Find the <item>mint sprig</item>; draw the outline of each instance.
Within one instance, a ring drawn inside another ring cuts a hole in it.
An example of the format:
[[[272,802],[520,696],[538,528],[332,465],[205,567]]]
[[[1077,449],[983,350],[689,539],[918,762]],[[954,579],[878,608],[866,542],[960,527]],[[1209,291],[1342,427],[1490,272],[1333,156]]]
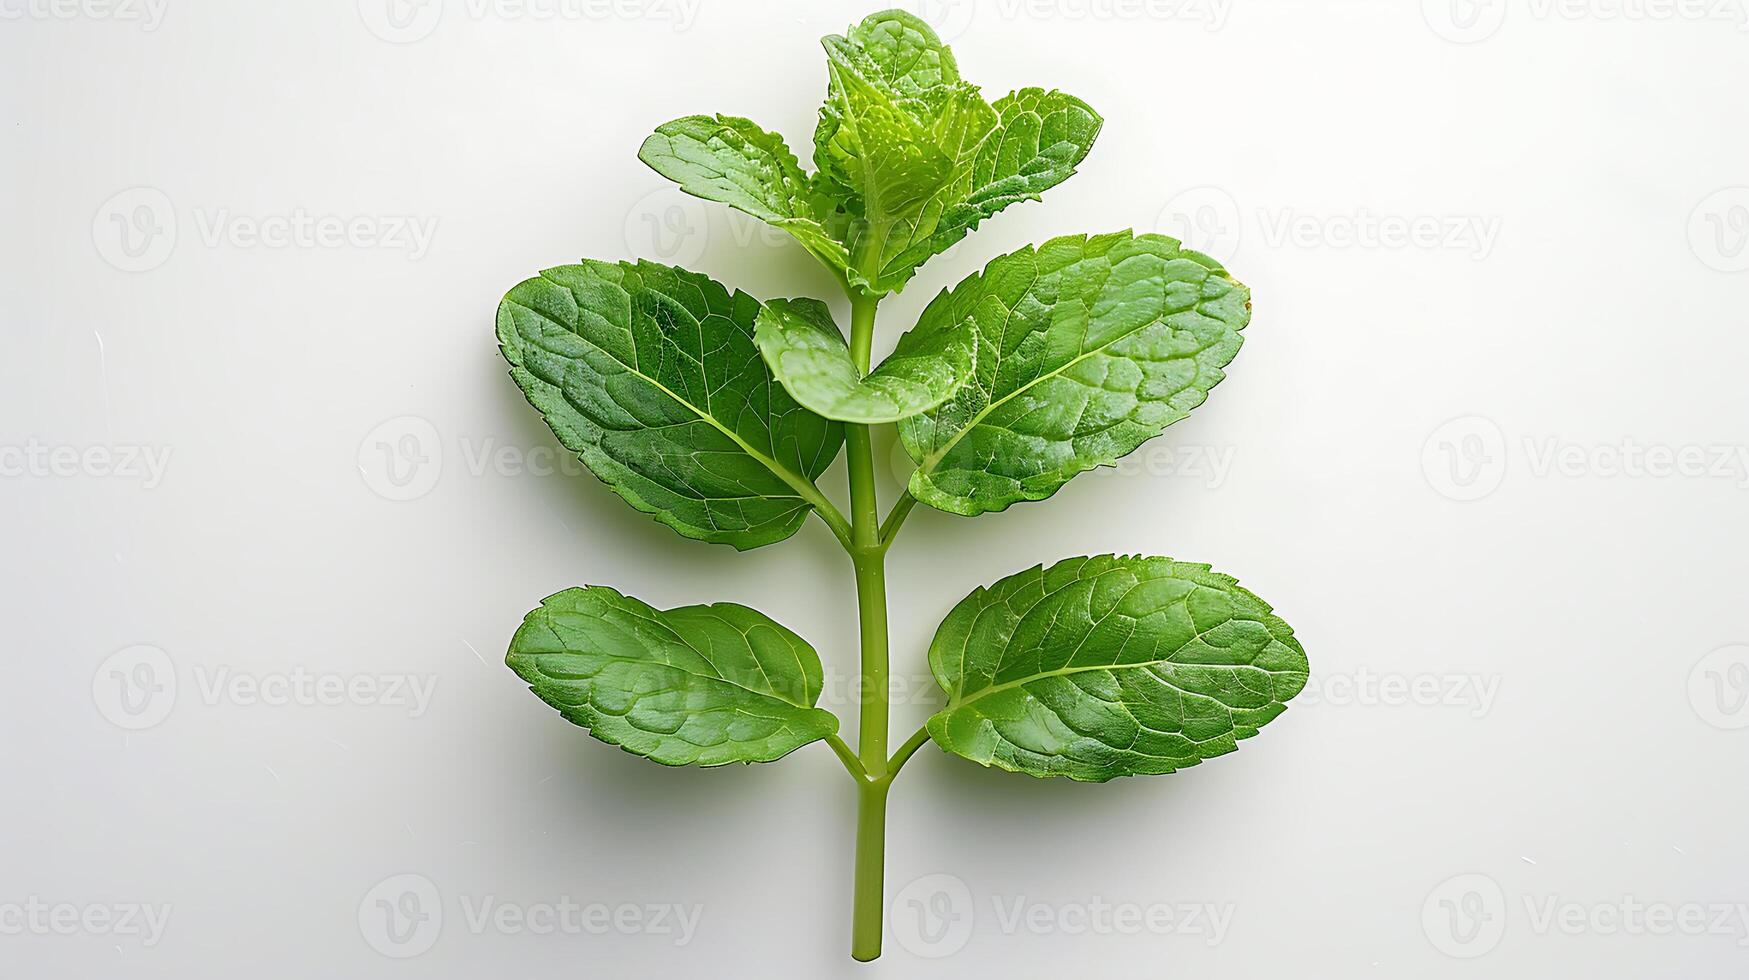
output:
[[[815,647],[762,613],[731,603],[660,610],[604,586],[561,591],[527,614],[506,661],[542,700],[597,738],[667,766],[768,762],[820,741],[839,758],[858,790],[852,956],[868,961],[881,953],[885,804],[894,776],[925,743],[988,767],[1083,781],[1172,772],[1230,752],[1278,715],[1307,682],[1308,661],[1292,630],[1259,598],[1208,566],[1146,556],[1070,558],[973,590],[942,622],[927,657],[948,704],[897,748],[888,742],[886,555],[917,503],[967,517],[1049,497],[1082,471],[1113,464],[1201,405],[1238,352],[1251,314],[1250,291],[1215,261],[1156,234],[1068,235],[1000,257],[933,300],[880,366],[870,360],[878,302],[985,219],[1068,178],[1090,150],[1102,120],[1078,98],[1031,87],[987,103],[929,27],[911,14],[889,10],[825,40],[829,76],[809,173],[781,137],[739,116],[688,116],[657,127],[638,157],[693,195],[726,204],[783,229],[836,275],[851,305],[848,337],[817,298],[758,300],[694,272],[647,262],[583,262],[549,269],[511,289],[498,309],[497,338],[516,382],[564,445],[626,501],[685,536],[749,550],[789,538],[814,514],[851,558],[860,633],[860,704],[855,748],[840,735],[837,716],[818,706],[824,671]],[[918,469],[884,517],[876,500],[872,429],[893,424]],[[849,504],[842,510],[816,483],[844,450]]]

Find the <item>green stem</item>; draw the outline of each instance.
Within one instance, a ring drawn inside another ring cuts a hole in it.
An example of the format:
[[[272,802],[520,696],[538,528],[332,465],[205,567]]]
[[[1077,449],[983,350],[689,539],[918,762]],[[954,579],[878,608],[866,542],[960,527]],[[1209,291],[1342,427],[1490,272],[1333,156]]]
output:
[[[916,502],[915,498],[907,490],[894,505],[882,526],[880,534],[882,548],[888,548]]]
[[[852,955],[860,961],[872,960],[880,955],[883,927],[885,810],[888,785],[888,636],[884,560],[870,429],[864,424],[846,424],[846,436],[851,505],[851,554],[855,570],[861,641],[861,671],[858,755],[865,777],[858,782],[858,812],[854,884]],[[861,373],[868,372],[877,297],[852,293],[851,355]]]
[[[866,774],[857,755],[852,751],[839,735],[833,734],[827,737],[825,741],[844,766],[853,779],[860,781],[866,778]]]
[[[886,801],[889,782],[884,780],[861,783],[858,793],[852,948],[853,959],[865,962],[879,958],[882,946],[884,895],[884,862]]]
[[[887,773],[885,777],[890,783],[905,763],[929,738],[927,727],[922,727],[895,752],[889,764]]]

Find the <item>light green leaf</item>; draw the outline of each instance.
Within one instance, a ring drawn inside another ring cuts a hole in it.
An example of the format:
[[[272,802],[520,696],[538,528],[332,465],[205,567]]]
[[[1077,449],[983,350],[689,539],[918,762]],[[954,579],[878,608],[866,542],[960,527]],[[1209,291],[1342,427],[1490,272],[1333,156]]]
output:
[[[1091,148],[1102,121],[1084,102],[1059,92],[1028,87],[988,104],[977,87],[962,80],[951,52],[924,22],[908,12],[891,10],[871,15],[844,35],[825,37],[830,85],[815,132],[815,174],[806,173],[782,138],[741,117],[694,115],[665,123],[643,143],[638,158],[695,196],[732,206],[788,232],[846,283],[877,295],[901,289],[923,262],[952,246],[983,220],[1013,203],[1031,199],[1070,176]]]
[[[958,161],[954,180],[934,194],[933,205],[913,220],[899,220],[884,244],[880,282],[898,288],[928,259],[949,249],[985,219],[1014,203],[1039,199],[1043,191],[1066,180],[1088,153],[1101,127],[1102,119],[1084,102],[1064,93],[1031,88],[1008,94],[993,105],[999,121],[979,143],[968,167],[964,158]]]
[[[842,199],[847,217],[841,232],[854,268],[873,293],[899,290],[924,261],[952,246],[979,222],[1017,201],[1038,199],[1039,193],[1069,177],[1090,149],[1102,121],[1084,102],[1062,93],[1026,88],[988,105],[974,86],[961,81],[951,53],[921,20],[900,10],[872,15],[843,37],[826,37],[831,82],[815,137],[818,186]]]
[[[913,332],[921,343],[939,332],[973,331],[978,339],[975,377],[944,404],[899,424],[903,442],[918,466],[908,485],[913,497],[938,509],[970,516],[1049,496],[1080,472],[1114,463],[1202,403],[1238,350],[1250,312],[1249,292],[1214,261],[1162,235],[1120,233],[1095,237],[1069,236],[1002,257],[930,303]]]
[[[639,159],[692,195],[728,205],[786,231],[823,262],[843,276],[848,272],[848,256],[842,243],[832,239],[822,223],[835,206],[819,195],[780,135],[768,132],[743,117],[694,115],[668,122],[647,138],[638,153]]]
[[[528,614],[512,641],[506,662],[539,697],[596,738],[668,766],[768,762],[837,732],[839,720],[830,712],[814,707],[822,690],[822,668],[816,651],[797,635],[754,609],[730,603],[659,610],[604,586],[558,592]]]
[[[1169,773],[1228,752],[1280,714],[1308,680],[1308,660],[1289,626],[1234,579],[1203,566],[1160,558],[1102,556],[1068,559],[1048,568],[1036,567],[971,593],[948,614],[929,650],[933,673],[950,697],[947,706],[927,722],[928,734],[944,749],[974,762],[1032,775],[1101,782],[1118,776]]]
[[[801,405],[826,418],[862,424],[890,423],[926,411],[950,397],[972,374],[975,335],[970,332],[941,331],[902,345],[884,362],[864,378],[857,369],[843,335],[825,304],[813,299],[772,300],[760,311],[754,336],[775,376]]]
[[[759,302],[696,273],[646,262],[613,264],[589,261],[548,270],[510,290],[498,310],[497,335],[513,377],[565,446],[629,503],[686,536],[749,550],[794,535],[814,507],[836,514],[812,482],[831,464],[843,442],[842,426],[803,409],[774,381],[752,339]]]

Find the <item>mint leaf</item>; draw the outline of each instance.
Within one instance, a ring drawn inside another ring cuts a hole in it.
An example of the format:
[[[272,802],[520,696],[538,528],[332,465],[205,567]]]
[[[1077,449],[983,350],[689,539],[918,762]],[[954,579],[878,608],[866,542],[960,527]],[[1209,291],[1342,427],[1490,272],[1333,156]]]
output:
[[[999,122],[980,143],[968,166],[963,158],[956,167],[955,179],[935,194],[932,202],[941,210],[938,219],[927,208],[917,221],[900,221],[884,245],[880,282],[898,288],[927,260],[953,246],[982,221],[1014,203],[1039,199],[1043,191],[1066,180],[1089,152],[1103,120],[1081,100],[1060,92],[1029,87],[999,99],[993,106]]]
[[[1102,121],[1084,102],[1062,93],[1025,88],[988,105],[976,87],[961,81],[953,57],[925,23],[906,12],[889,11],[868,17],[844,37],[826,37],[831,83],[815,134],[818,185],[842,200],[847,217],[841,233],[852,259],[853,279],[876,294],[901,289],[922,262],[952,246],[979,222],[1017,201],[1037,199],[1041,192],[1067,178],[1090,149]]]
[[[1036,567],[974,592],[951,610],[929,649],[931,666],[950,702],[926,724],[931,739],[948,751],[984,765],[1034,775],[1098,782],[1125,775],[1169,773],[1228,752],[1282,712],[1307,681],[1306,654],[1288,626],[1262,600],[1206,566],[1167,559],[1107,556],[1067,559],[1048,568]]]
[[[638,158],[694,196],[728,205],[790,233],[801,244],[842,277],[847,275],[849,258],[843,244],[831,238],[822,223],[835,206],[817,193],[782,138],[741,117],[696,115],[674,120],[659,127],[641,146]]]
[[[528,614],[512,641],[506,662],[539,697],[596,738],[668,766],[768,762],[837,732],[838,722],[833,713],[814,707],[822,690],[822,669],[816,651],[797,635],[754,609],[730,603],[659,610],[604,586],[558,592]]]
[[[797,531],[811,508],[830,508],[813,481],[831,464],[843,442],[842,427],[800,407],[772,378],[752,340],[759,302],[695,273],[647,262],[611,264],[589,261],[551,269],[513,288],[499,307],[496,332],[513,377],[565,446],[633,506],[688,537],[749,549],[783,540]]]
[[[978,340],[975,377],[944,404],[900,424],[901,437],[918,467],[908,488],[918,500],[942,510],[970,516],[1048,497],[1079,472],[1116,462],[1203,402],[1237,352],[1250,313],[1249,292],[1212,260],[1162,235],[1121,233],[1093,237],[1069,236],[995,259],[981,272],[935,297],[905,340],[923,344],[938,333],[974,333]]]
[[[952,395],[971,376],[975,334],[942,331],[902,346],[866,377],[860,375],[842,334],[825,304],[813,299],[772,300],[760,311],[754,336],[775,376],[801,405],[825,418],[868,424],[894,422],[933,408]]]
[[[638,158],[695,196],[729,205],[788,232],[847,284],[878,295],[901,289],[923,262],[952,246],[984,219],[1019,201],[1031,200],[1072,175],[1099,133],[1101,118],[1081,100],[1059,92],[1027,87],[988,104],[976,86],[962,80],[952,54],[922,19],[895,9],[871,15],[844,35],[824,37],[830,82],[815,134],[816,174],[807,174],[782,138],[741,117],[693,115],[667,122],[643,142]]]

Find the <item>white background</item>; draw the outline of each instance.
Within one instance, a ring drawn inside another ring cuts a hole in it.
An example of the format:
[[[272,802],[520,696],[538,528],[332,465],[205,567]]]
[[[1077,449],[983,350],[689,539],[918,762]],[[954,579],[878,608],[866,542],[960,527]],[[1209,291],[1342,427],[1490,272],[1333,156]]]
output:
[[[684,540],[629,509],[588,475],[546,473],[556,443],[508,379],[491,337],[496,299],[522,277],[581,256],[680,262],[762,297],[834,294],[806,254],[729,211],[679,195],[633,157],[653,125],[694,111],[749,115],[806,150],[825,77],[817,40],[875,7],[799,0],[581,0],[530,7],[452,0],[390,12],[376,1],[0,0],[0,229],[0,623],[0,972],[9,977],[1050,977],[1740,977],[1749,961],[1749,781],[1748,548],[1749,40],[1740,3],[1036,0],[929,5],[969,77],[994,95],[1028,84],[1076,92],[1105,115],[1105,132],[1075,179],[991,221],[882,308],[881,353],[933,295],[1001,253],[1058,234],[1135,228],[1176,234],[1226,259],[1257,299],[1244,350],[1207,404],[1120,469],[1082,476],[1053,499],[970,521],[918,508],[892,557],[895,671],[909,685],[893,726],[901,738],[931,710],[922,652],[939,618],[968,590],[1040,561],[1111,551],[1169,554],[1238,574],[1297,628],[1313,662],[1313,688],[1239,753],[1174,776],[1074,786],[985,770],[925,747],[892,794],[888,955],[866,968],[847,959],[853,792],[824,747],[752,769],[666,770],[592,741],[530,696],[501,662],[512,629],[541,596],[578,583],[609,583],[661,606],[730,599],[761,608],[816,642],[829,666],[828,704],[850,720],[854,632],[850,570],[822,525],[750,555]],[[621,912],[619,928],[540,934],[476,915],[488,900],[517,914],[564,900]],[[1075,929],[1096,903],[1173,916],[1171,929]],[[103,922],[137,903],[169,911],[160,935]],[[274,237],[298,217],[338,219],[339,238]],[[688,941],[647,917],[660,904],[700,916]],[[285,692],[299,680],[348,687],[333,703]]]

